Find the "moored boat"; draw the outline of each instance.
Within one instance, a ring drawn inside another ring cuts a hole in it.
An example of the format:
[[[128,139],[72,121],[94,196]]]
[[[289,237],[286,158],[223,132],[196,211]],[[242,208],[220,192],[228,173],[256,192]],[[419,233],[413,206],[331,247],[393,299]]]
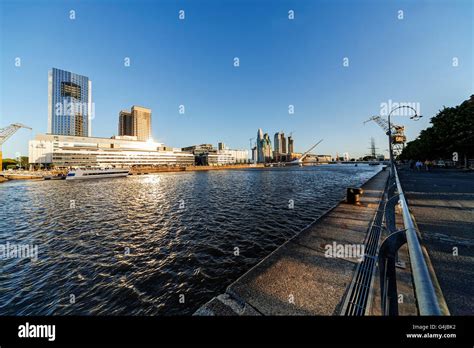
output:
[[[92,168],[90,169],[80,169],[70,170],[66,176],[66,180],[92,179],[101,178],[125,177],[129,175],[129,169],[125,168]]]

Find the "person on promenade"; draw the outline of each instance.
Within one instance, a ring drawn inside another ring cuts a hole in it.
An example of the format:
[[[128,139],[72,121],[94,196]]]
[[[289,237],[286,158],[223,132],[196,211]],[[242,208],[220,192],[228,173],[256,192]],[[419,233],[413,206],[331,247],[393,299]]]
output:
[[[427,158],[424,163],[426,171],[430,171],[431,163]]]
[[[408,163],[409,165],[409,169],[412,171],[414,171],[415,161],[412,159],[410,159]]]
[[[415,165],[418,172],[422,171],[421,170],[421,166],[422,168],[423,164],[420,160],[418,160]]]

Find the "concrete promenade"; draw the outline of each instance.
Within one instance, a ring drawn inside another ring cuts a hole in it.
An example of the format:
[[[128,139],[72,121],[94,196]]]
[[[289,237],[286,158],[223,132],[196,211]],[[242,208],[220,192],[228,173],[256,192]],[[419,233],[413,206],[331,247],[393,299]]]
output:
[[[399,171],[399,176],[411,211],[418,225],[424,244],[427,249],[451,315],[474,315],[474,173],[451,169],[434,168],[431,172],[422,171],[417,173],[404,168]]]
[[[355,258],[325,257],[325,246],[335,243],[339,245],[363,245],[370,223],[374,217],[388,177],[388,171],[382,171],[363,185],[364,193],[359,206],[340,203],[317,221],[280,247],[229,286],[224,294],[215,297],[196,311],[195,315],[338,315],[359,261]]]

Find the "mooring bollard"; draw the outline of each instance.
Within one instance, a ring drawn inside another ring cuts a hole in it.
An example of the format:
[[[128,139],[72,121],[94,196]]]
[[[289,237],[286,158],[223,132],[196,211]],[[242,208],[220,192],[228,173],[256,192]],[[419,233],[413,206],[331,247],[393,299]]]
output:
[[[364,194],[363,193],[363,189],[361,188],[347,188],[347,194],[346,199],[347,203],[352,204],[360,204],[360,195]]]

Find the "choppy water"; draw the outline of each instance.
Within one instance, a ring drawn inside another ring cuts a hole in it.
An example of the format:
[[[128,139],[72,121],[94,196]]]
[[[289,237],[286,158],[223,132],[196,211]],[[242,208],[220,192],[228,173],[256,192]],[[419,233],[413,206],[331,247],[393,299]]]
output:
[[[361,185],[381,168],[362,165],[326,165],[328,166],[176,173],[87,181],[50,181],[8,182],[0,185],[0,245],[32,244],[38,246],[38,259],[0,258],[0,314],[23,315],[152,315],[191,314],[201,305],[214,296],[223,292],[228,285],[285,241],[293,236],[344,197],[346,186]],[[294,209],[289,209],[289,200],[294,200]],[[234,256],[235,248],[239,250],[240,256]]]

